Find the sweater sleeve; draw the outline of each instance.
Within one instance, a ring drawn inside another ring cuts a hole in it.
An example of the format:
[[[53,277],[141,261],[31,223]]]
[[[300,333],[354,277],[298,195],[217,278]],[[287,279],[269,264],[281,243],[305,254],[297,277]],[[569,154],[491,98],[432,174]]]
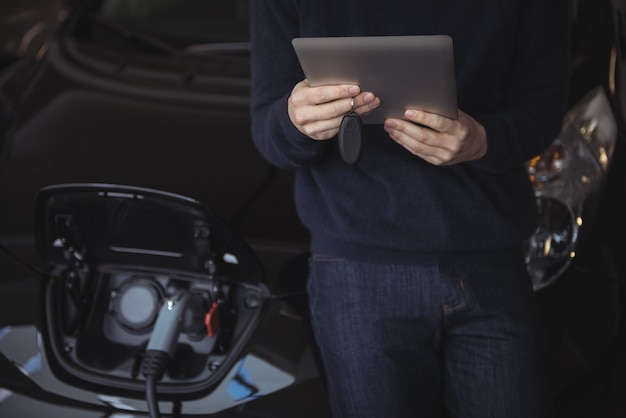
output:
[[[325,152],[328,146],[327,141],[316,141],[299,132],[289,118],[287,110],[287,100],[294,86],[305,78],[291,44],[291,40],[299,35],[298,10],[297,0],[255,0],[250,2],[251,42],[251,64],[252,92],[251,97],[252,137],[259,152],[271,163],[282,168],[299,168],[318,160]]]
[[[555,138],[561,128],[567,103],[567,95],[570,70],[569,66],[570,2],[563,0],[528,0],[521,2],[522,12],[515,45],[517,51],[504,105],[492,113],[474,116],[486,128],[488,143],[488,150],[485,157],[467,164],[486,171],[496,173],[506,171],[522,164],[546,149]]]

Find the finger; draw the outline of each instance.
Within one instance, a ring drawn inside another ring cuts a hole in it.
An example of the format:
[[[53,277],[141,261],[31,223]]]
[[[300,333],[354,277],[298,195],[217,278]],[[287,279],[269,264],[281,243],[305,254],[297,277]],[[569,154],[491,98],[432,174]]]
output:
[[[317,135],[323,135],[325,139],[335,136],[338,132],[342,119],[347,112],[354,111],[362,116],[367,114],[380,105],[380,99],[376,97],[371,93],[362,93],[357,96],[345,99],[341,99],[331,103],[316,106],[316,111],[311,114],[318,118],[311,122],[311,128],[315,130]]]
[[[381,100],[372,93],[371,92],[367,92],[359,95],[355,97],[354,109],[353,110],[360,115],[363,116],[369,113],[380,105]]]
[[[449,133],[451,129],[451,126],[453,121],[440,115],[419,110],[413,109],[407,109],[404,114],[405,118],[417,124],[425,126],[429,128],[438,132]]]
[[[364,115],[370,112],[380,104],[380,99],[375,97],[372,93],[363,93],[356,96],[340,99],[330,102],[313,106],[308,114],[312,121],[315,120],[332,120],[343,117],[347,112],[354,111],[360,115]]]
[[[316,140],[326,140],[332,138],[337,135],[341,121],[343,116],[332,119],[321,120],[317,120],[302,126],[301,129],[303,133],[312,138]]]
[[[396,119],[389,119],[385,121],[384,128],[394,140],[404,143],[408,143],[416,141],[427,146],[436,146],[440,143],[438,139],[440,135],[435,131],[429,127],[415,124],[408,121]]]
[[[438,134],[430,128],[418,126],[406,121],[393,119],[387,119],[384,126],[390,137],[390,138],[413,154],[434,164],[440,164],[449,157],[449,153],[438,140]]]
[[[306,98],[309,105],[320,105],[330,103],[342,99],[349,99],[356,96],[360,93],[360,88],[355,85],[328,85],[326,86],[312,87],[308,90]]]
[[[450,161],[450,155],[442,149],[436,147],[432,147],[410,138],[392,138],[400,145],[412,154],[434,165],[447,165]]]
[[[290,97],[290,101],[294,109],[302,109],[297,112],[297,119],[300,124],[308,123],[312,121],[320,120],[333,119],[348,112],[352,109],[351,98],[357,96],[360,91],[358,87],[353,85],[335,86],[325,86],[310,88],[305,80],[295,86]]]
[[[310,106],[307,112],[307,123],[330,121],[339,120],[338,127],[341,119],[344,115],[352,109],[351,98],[343,98],[345,99],[336,100],[332,102]]]

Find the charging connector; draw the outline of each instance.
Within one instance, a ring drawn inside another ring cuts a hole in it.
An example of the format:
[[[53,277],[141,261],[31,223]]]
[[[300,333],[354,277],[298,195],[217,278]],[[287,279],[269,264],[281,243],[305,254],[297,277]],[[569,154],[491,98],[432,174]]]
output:
[[[142,362],[142,373],[146,379],[146,397],[151,418],[158,418],[160,414],[158,406],[156,383],[161,379],[166,369],[175,347],[184,321],[185,312],[189,297],[186,292],[182,292],[173,297],[167,299],[163,304],[160,310]]]

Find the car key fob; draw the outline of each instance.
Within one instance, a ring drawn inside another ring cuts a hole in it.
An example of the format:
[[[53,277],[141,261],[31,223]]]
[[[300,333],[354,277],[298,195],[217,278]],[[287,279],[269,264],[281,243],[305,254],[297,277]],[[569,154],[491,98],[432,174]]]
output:
[[[338,142],[339,152],[343,160],[348,164],[352,165],[357,163],[360,158],[362,149],[362,122],[360,117],[355,111],[350,111],[343,116],[338,135]]]

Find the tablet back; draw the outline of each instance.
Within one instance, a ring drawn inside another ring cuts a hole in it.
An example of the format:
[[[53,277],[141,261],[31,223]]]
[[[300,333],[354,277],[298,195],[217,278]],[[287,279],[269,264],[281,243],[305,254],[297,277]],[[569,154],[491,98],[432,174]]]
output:
[[[445,35],[421,35],[417,36],[332,37],[294,38],[292,43],[306,78],[312,86],[335,84],[358,84],[363,92],[370,91],[381,98],[381,106],[363,119],[363,123],[381,123],[388,117],[402,118],[405,108],[421,109],[442,115],[455,120],[458,116],[452,37]]]

